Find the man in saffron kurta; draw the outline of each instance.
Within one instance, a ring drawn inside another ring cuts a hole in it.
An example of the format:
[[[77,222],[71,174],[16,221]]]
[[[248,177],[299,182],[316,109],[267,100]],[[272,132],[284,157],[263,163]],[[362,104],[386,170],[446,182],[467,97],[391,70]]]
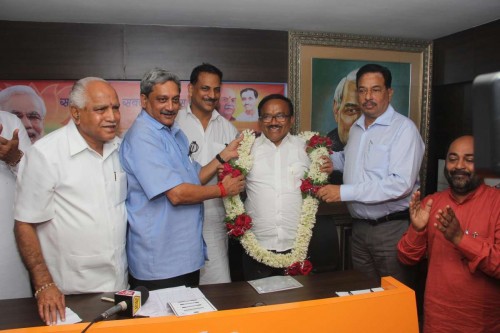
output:
[[[446,158],[445,175],[450,185],[449,189],[426,197],[421,205],[418,191],[414,194],[410,203],[411,225],[398,244],[398,256],[400,261],[406,264],[415,264],[427,254],[429,263],[424,302],[424,332],[500,332],[500,191],[485,185],[474,171],[473,137],[469,136],[457,138],[451,145]]]

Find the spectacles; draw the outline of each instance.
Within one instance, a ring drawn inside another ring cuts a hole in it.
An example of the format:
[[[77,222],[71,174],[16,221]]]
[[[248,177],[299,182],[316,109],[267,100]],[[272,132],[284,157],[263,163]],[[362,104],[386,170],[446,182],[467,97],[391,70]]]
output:
[[[261,120],[265,123],[269,123],[272,122],[273,119],[276,119],[277,122],[283,122],[287,119],[291,117],[291,115],[279,114],[275,115],[264,115],[258,118]]]
[[[198,143],[197,145],[196,141],[192,141],[190,144],[189,149],[188,157],[191,157],[192,154],[197,152],[199,148]]]
[[[368,94],[369,91],[371,95],[380,95],[384,90],[384,88],[382,87],[374,87],[370,89],[364,88],[358,88],[357,92],[358,92],[359,95],[364,95]]]

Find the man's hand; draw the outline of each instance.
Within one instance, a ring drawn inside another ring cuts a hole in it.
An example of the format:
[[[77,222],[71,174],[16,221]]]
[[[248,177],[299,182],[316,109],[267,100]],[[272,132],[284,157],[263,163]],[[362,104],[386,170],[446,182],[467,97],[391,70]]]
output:
[[[243,139],[243,135],[239,135],[239,136],[226,146],[226,148],[220,152],[220,154],[221,158],[226,162],[230,162],[228,161],[239,156],[237,151],[239,144]]]
[[[326,185],[321,188],[317,191],[316,197],[328,203],[341,201],[340,190],[340,186],[338,185]]]
[[[420,191],[416,191],[412,196],[409,204],[410,218],[413,228],[418,231],[421,231],[425,229],[428,223],[431,208],[433,203],[432,199],[428,200],[424,208],[421,207]]]
[[[41,291],[38,295],[37,300],[39,314],[42,320],[48,325],[55,325],[57,322],[57,311],[61,320],[61,321],[65,321],[65,297],[55,285]]]
[[[459,244],[462,238],[464,233],[457,218],[456,217],[454,212],[451,207],[447,205],[444,209],[438,210],[436,217],[439,223],[435,223],[434,226],[443,233],[444,237],[455,245]]]
[[[244,190],[245,184],[244,176],[242,175],[233,178],[231,175],[227,175],[222,181],[222,185],[223,185],[226,191],[226,195],[231,196],[233,196],[240,193]]]
[[[322,163],[320,169],[321,172],[326,172],[327,174],[331,174],[333,171],[333,163],[329,157],[330,156],[322,156],[321,159]]]
[[[13,165],[19,160],[22,153],[18,148],[19,143],[19,139],[18,135],[19,131],[17,128],[13,133],[12,139],[8,140],[1,136],[0,137],[0,159],[9,165]],[[0,124],[0,136],[3,130],[3,126],[4,125]]]

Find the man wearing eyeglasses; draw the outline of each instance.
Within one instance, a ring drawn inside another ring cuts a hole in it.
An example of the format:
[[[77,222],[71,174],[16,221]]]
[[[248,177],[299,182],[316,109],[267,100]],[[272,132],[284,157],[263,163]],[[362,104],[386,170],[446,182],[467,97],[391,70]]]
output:
[[[393,93],[391,86],[392,78],[390,70],[378,64],[367,64],[359,69],[356,75],[358,99],[363,114],[352,126],[349,135],[349,140],[343,151],[331,155],[335,170],[343,171],[343,185],[328,185],[319,190],[317,194],[319,198],[327,202],[345,201],[353,219],[352,236],[352,259],[354,268],[377,280],[384,276],[392,276],[406,284],[413,284],[413,273],[398,261],[396,245],[403,233],[407,230],[409,223],[408,209],[411,196],[419,187],[419,172],[424,152],[424,144],[414,123],[406,117],[396,112],[390,104]]]
[[[240,193],[244,187],[243,176],[232,178],[228,175],[220,183],[204,185],[213,178],[221,163],[237,156],[237,148],[241,139],[232,140],[227,147],[216,152],[205,166],[201,167],[199,163],[190,158],[189,141],[175,120],[180,108],[180,82],[177,76],[160,68],[156,68],[147,72],[141,81],[141,105],[143,109],[125,136],[120,151],[120,159],[128,179],[128,192],[126,201],[128,216],[127,255],[129,262],[130,283],[132,287],[143,286],[151,290],[180,286],[197,286],[199,282],[200,270],[205,263],[206,255],[206,247],[202,236],[203,216],[203,201]],[[216,101],[205,101],[213,108]]]
[[[43,136],[44,132],[44,120],[46,113],[46,108],[43,100],[31,87],[22,85],[15,85],[0,91],[0,110],[7,111],[17,116],[23,124],[30,138],[32,144]]]
[[[262,135],[256,139],[251,152],[254,159],[254,164],[247,176],[247,180],[245,208],[252,220],[252,230],[261,246],[268,250],[280,253],[286,253],[292,249],[295,241],[302,204],[302,195],[300,190],[301,180],[310,164],[310,160],[305,150],[305,142],[300,138],[289,133],[294,120],[293,106],[289,98],[279,94],[273,94],[263,98],[258,106],[259,122]],[[251,280],[276,275],[284,275],[284,269],[269,267],[255,260],[247,254],[243,252],[243,272],[245,280]],[[323,170],[330,173],[333,168],[329,159],[325,158],[327,162],[323,166]]]
[[[180,111],[176,120],[190,142],[190,157],[203,166],[207,164],[231,142],[237,137],[238,133],[237,129],[215,109],[221,95],[221,84],[223,73],[216,67],[210,64],[205,63],[194,68],[191,74],[189,87],[190,104],[186,109]],[[229,269],[228,248],[228,238],[224,224],[225,212],[221,198],[215,198],[204,201],[204,212],[203,237],[207,245],[208,259],[200,272],[200,284],[210,284],[231,282]],[[217,184],[217,175],[214,175],[207,184],[212,185]]]

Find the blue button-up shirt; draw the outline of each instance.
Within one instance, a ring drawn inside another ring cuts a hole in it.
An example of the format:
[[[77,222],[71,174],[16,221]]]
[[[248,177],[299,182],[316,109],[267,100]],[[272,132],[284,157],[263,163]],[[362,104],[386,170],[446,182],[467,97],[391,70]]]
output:
[[[419,174],[425,147],[418,130],[413,122],[406,117],[398,113],[389,105],[388,109],[373,122],[369,127],[365,128],[365,116],[363,115],[357,120],[351,128],[348,142],[343,152],[335,152],[331,155],[335,170],[343,171],[344,184],[340,187],[341,200],[346,202],[352,216],[356,218],[369,219],[375,219],[389,214],[407,209],[411,195],[419,186]]]
[[[160,123],[143,110],[125,136],[120,151],[120,158],[123,168],[127,172],[128,192],[126,202],[129,227],[126,247],[130,273],[136,278],[142,280],[152,280],[165,279],[189,273],[199,269],[204,265],[206,251],[202,236],[203,208],[202,204],[194,204],[173,206],[166,196],[167,191],[183,183],[200,184],[199,176],[200,166],[197,162],[191,161],[188,156],[189,145],[186,137],[175,122],[170,128]]]

